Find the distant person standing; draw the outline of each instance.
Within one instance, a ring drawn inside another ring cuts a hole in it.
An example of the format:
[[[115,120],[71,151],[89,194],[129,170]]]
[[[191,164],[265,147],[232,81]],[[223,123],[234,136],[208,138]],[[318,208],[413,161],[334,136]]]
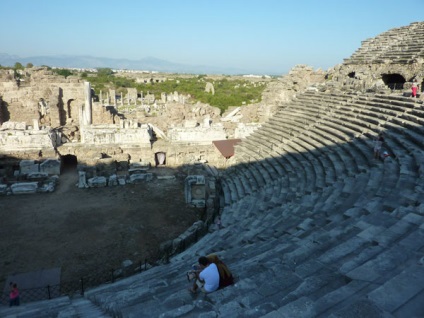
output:
[[[384,138],[382,134],[383,133],[379,133],[379,134],[375,140],[374,141],[374,159],[379,159],[380,157],[381,148],[384,142]]]
[[[216,223],[217,227],[218,230],[222,229],[222,223],[221,218],[219,215],[216,219]]]
[[[416,82],[416,80],[414,80],[414,83],[413,81],[411,89],[412,91],[412,97],[414,97],[414,99],[417,95],[418,86]]]
[[[20,306],[19,291],[17,287],[17,284],[11,282],[9,286],[10,286],[9,301],[10,299],[9,306],[9,307],[16,306]]]

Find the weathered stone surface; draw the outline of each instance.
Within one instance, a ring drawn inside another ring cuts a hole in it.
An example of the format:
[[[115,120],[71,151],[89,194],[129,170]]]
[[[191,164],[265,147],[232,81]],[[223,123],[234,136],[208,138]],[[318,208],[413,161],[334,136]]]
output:
[[[37,182],[23,182],[21,183],[17,183],[10,186],[12,187],[10,187],[13,194],[18,194],[35,193],[37,192],[38,184]]]
[[[106,178],[102,176],[98,176],[98,177],[91,178],[87,180],[87,183],[89,187],[105,187],[107,184],[107,180]]]

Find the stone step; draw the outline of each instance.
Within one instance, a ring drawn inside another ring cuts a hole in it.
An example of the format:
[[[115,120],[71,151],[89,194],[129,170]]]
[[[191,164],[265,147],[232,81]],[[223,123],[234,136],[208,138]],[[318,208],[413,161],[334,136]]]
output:
[[[420,299],[417,299],[417,296],[421,296],[424,292],[424,266],[415,264],[396,275],[368,294],[368,298],[376,304],[382,309],[393,314],[398,313],[394,316],[401,317],[413,317],[417,310],[424,312],[424,305]],[[409,315],[397,315],[401,313],[405,314],[409,313]],[[412,307],[412,312],[409,311],[410,307]]]
[[[37,302],[25,303],[24,299],[21,299],[20,306],[6,307],[0,306],[0,317],[6,318],[29,317],[34,318],[57,317],[74,317],[75,312],[71,304],[70,298],[66,296],[62,297],[54,298],[50,300],[38,301]]]
[[[73,298],[72,301],[72,308],[74,309],[75,313],[76,316],[72,315],[69,316],[70,318],[73,317],[100,318],[113,317],[105,313],[98,307],[90,301],[88,299],[80,297],[81,298]],[[68,317],[63,313],[61,313],[60,317],[64,317],[62,318]]]

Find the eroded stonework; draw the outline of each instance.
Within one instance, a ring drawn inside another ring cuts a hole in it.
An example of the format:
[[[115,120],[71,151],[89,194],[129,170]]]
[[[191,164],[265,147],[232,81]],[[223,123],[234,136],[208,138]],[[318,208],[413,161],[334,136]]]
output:
[[[218,166],[225,166],[225,160],[213,146],[211,141],[247,136],[269,118],[283,100],[289,100],[293,94],[310,83],[304,73],[314,74],[313,69],[301,66],[294,69],[288,77],[289,79],[304,78],[300,84],[297,80],[285,81],[256,80],[252,85],[269,85],[270,89],[265,92],[261,102],[231,109],[221,115],[218,108],[197,102],[193,103],[190,97],[175,92],[171,94],[162,94],[160,99],[156,100],[154,96],[129,88],[127,93],[118,95],[112,90],[95,95],[89,83],[76,77],[65,78],[54,74],[45,68],[30,68],[21,72],[20,81],[16,80],[11,71],[0,71],[0,150],[3,158],[30,159],[60,158],[64,156],[74,156],[79,163],[85,165],[95,165],[106,156],[118,162],[128,161],[133,162],[141,161],[156,165],[157,153],[166,154],[166,164],[170,166],[196,162],[209,162]],[[325,76],[318,72],[321,82]]]

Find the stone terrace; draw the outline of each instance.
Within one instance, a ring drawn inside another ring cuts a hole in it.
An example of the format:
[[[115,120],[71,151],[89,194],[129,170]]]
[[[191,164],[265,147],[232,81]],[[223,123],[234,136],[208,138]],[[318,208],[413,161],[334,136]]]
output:
[[[406,26],[392,29],[379,35],[374,38],[368,39],[362,42],[362,46],[348,59],[345,59],[344,64],[358,64],[381,63],[399,64],[410,63],[418,59],[424,59],[424,23],[417,22]]]
[[[422,317],[424,310],[424,235],[423,141],[424,104],[412,99],[398,96],[371,94],[305,92],[291,102],[285,104],[271,120],[237,146],[234,165],[225,171],[221,177],[225,206],[222,213],[223,230],[212,230],[198,242],[165,264],[124,280],[90,290],[82,298],[72,299],[67,297],[0,310],[0,316],[13,317],[185,317]],[[190,295],[185,273],[199,255],[217,252],[237,276],[236,284],[208,295]],[[380,132],[385,133],[385,147],[393,155],[383,162],[372,158],[372,139]]]

